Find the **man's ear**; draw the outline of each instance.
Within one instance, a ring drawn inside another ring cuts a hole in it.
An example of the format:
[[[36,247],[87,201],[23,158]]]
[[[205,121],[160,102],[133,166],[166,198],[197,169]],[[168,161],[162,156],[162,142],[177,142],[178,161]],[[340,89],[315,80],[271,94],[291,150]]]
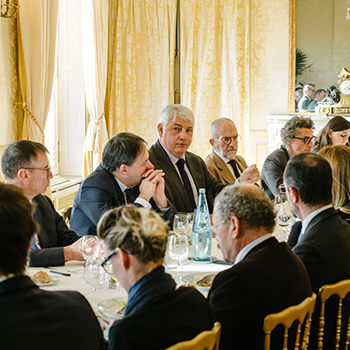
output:
[[[240,233],[240,224],[239,220],[236,216],[232,216],[231,219],[231,226],[230,224],[231,230],[231,238],[235,239],[238,238],[238,237]]]
[[[296,203],[298,203],[300,200],[300,195],[299,193],[295,188],[291,187],[289,188],[290,194],[290,196],[293,204]]]
[[[214,148],[215,142],[216,141],[212,138],[210,138],[209,141],[210,145]]]
[[[163,129],[163,125],[164,124],[160,123],[157,125],[157,129],[159,137],[162,137],[163,135],[164,127]]]
[[[128,171],[128,169],[127,165],[123,164],[118,168],[119,173],[123,175],[127,175]]]
[[[24,168],[20,169],[19,169],[17,173],[17,176],[20,180],[22,182],[25,184],[27,184],[29,180],[29,171],[26,169],[22,169]]]

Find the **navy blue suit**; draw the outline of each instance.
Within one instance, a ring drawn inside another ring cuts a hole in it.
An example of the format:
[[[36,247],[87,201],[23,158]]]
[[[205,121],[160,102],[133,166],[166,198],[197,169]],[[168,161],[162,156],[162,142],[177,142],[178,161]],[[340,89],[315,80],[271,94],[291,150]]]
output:
[[[125,198],[113,174],[107,171],[100,164],[82,183],[75,198],[70,222],[70,226],[79,236],[88,235],[96,235],[96,226],[103,213],[111,209],[125,204]],[[164,220],[171,222],[173,221],[175,210],[172,204],[169,203],[170,209],[164,212],[160,211],[152,198],[150,201],[152,208],[163,216]],[[127,200],[128,203],[133,203],[139,194],[139,189],[137,185],[131,191],[130,196]]]

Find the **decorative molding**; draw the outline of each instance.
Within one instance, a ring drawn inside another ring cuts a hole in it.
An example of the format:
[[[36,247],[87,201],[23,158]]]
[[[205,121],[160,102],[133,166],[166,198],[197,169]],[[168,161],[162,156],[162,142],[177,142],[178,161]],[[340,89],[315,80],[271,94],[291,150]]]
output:
[[[261,169],[264,161],[265,161],[267,155],[270,153],[268,145],[264,144],[257,144],[256,147],[256,163],[259,169]]]

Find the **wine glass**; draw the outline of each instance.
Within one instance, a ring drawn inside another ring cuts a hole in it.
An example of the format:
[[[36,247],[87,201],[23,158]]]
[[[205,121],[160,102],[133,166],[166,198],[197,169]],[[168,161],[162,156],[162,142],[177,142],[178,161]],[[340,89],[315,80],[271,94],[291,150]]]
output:
[[[104,276],[104,272],[103,267],[102,269],[99,261],[95,259],[87,258],[85,262],[83,275],[84,279],[87,283],[93,287],[93,302],[95,305],[96,301],[96,291],[97,287],[101,282]]]
[[[187,229],[186,227],[187,235],[188,237],[192,237],[192,232],[193,224],[194,220],[195,212],[189,212],[191,213],[187,213]]]
[[[85,260],[90,259],[96,259],[99,253],[99,244],[98,237],[94,235],[86,235],[82,237],[82,255]]]
[[[180,235],[186,233],[187,221],[187,214],[175,214],[174,218],[173,227],[173,231],[178,235]]]
[[[180,275],[181,264],[188,256],[189,252],[189,248],[188,239],[185,233],[180,235],[171,235],[170,237],[169,248],[169,254],[172,260],[173,260],[178,263],[177,264],[177,269],[179,281],[179,284],[181,284],[181,273]]]
[[[287,198],[285,193],[281,192],[281,193],[275,196],[275,207],[277,214],[277,222],[280,227],[282,227],[284,233],[285,239],[286,240],[288,239],[289,231],[293,220],[293,216],[291,212]]]

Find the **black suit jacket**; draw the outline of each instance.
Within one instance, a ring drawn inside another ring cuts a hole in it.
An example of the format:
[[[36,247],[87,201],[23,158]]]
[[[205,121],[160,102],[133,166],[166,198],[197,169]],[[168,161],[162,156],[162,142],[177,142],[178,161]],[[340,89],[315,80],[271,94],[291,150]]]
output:
[[[289,155],[286,148],[283,146],[273,152],[266,158],[262,169],[261,176],[261,180],[264,192],[270,199],[274,199],[275,195],[279,194],[278,186],[283,183],[283,174],[289,159]]]
[[[192,211],[190,203],[186,192],[184,186],[178,173],[166,152],[158,140],[149,150],[149,159],[156,169],[162,169],[165,174],[165,192],[167,197],[174,205],[178,212],[190,212]],[[213,208],[213,201],[216,195],[221,191],[224,186],[221,182],[212,176],[208,171],[205,162],[198,156],[190,152],[186,152],[185,155],[187,166],[192,176],[198,191],[199,191],[199,188],[205,188],[209,211],[212,212]]]
[[[1,312],[0,323],[0,330],[1,348],[8,350],[24,349],[29,350],[62,350],[89,349],[94,350],[103,348],[103,338],[100,326],[87,300],[80,293],[69,291],[52,292],[41,290],[26,276],[19,276],[7,280],[0,283],[0,308]]]
[[[96,235],[96,226],[103,213],[108,210],[125,204],[125,198],[113,174],[107,171],[100,164],[83,182],[80,187],[75,198],[70,222],[70,226],[79,236],[88,235]],[[152,198],[150,201],[153,209],[162,215],[163,219],[172,223],[175,210],[174,206],[169,202],[170,209],[164,212],[161,211]],[[137,185],[132,190],[127,202],[132,204],[139,194],[139,189]]]
[[[272,237],[259,244],[250,251],[243,260],[229,269],[219,273],[214,280],[208,296],[209,302],[214,314],[214,319],[222,324],[222,328],[220,344],[220,350],[230,349],[248,350],[263,349],[264,340],[263,323],[264,319],[268,314],[278,312],[288,307],[299,303],[312,294],[309,278],[303,264],[285,243],[280,243]],[[277,348],[275,342],[270,349],[282,349],[281,343]]]
[[[332,284],[345,279],[350,279],[350,225],[339,216],[338,212],[335,209],[331,208],[320,213],[314,217],[308,225],[304,234],[298,244],[297,243],[301,228],[296,227],[291,233],[287,243],[293,246],[294,253],[302,260],[307,270],[314,293],[318,293],[320,287],[326,284]],[[326,306],[326,323],[325,328],[324,349],[329,349],[333,341],[335,326],[336,314],[335,303],[332,302]],[[310,349],[314,349],[313,348],[317,334],[317,320],[319,312],[319,303],[317,302],[313,318],[314,319],[311,330]],[[343,306],[345,310],[349,310],[349,300],[346,299]]]
[[[71,230],[69,230],[63,219],[56,211],[51,200],[47,197],[43,195],[38,195],[31,200],[36,204],[36,209],[33,216],[40,226],[40,231],[38,235],[40,243],[41,249],[37,249],[33,243],[32,245],[32,249],[30,253],[30,266],[60,266],[65,264],[65,260],[64,256],[63,247],[70,245],[79,239],[75,232]]]

